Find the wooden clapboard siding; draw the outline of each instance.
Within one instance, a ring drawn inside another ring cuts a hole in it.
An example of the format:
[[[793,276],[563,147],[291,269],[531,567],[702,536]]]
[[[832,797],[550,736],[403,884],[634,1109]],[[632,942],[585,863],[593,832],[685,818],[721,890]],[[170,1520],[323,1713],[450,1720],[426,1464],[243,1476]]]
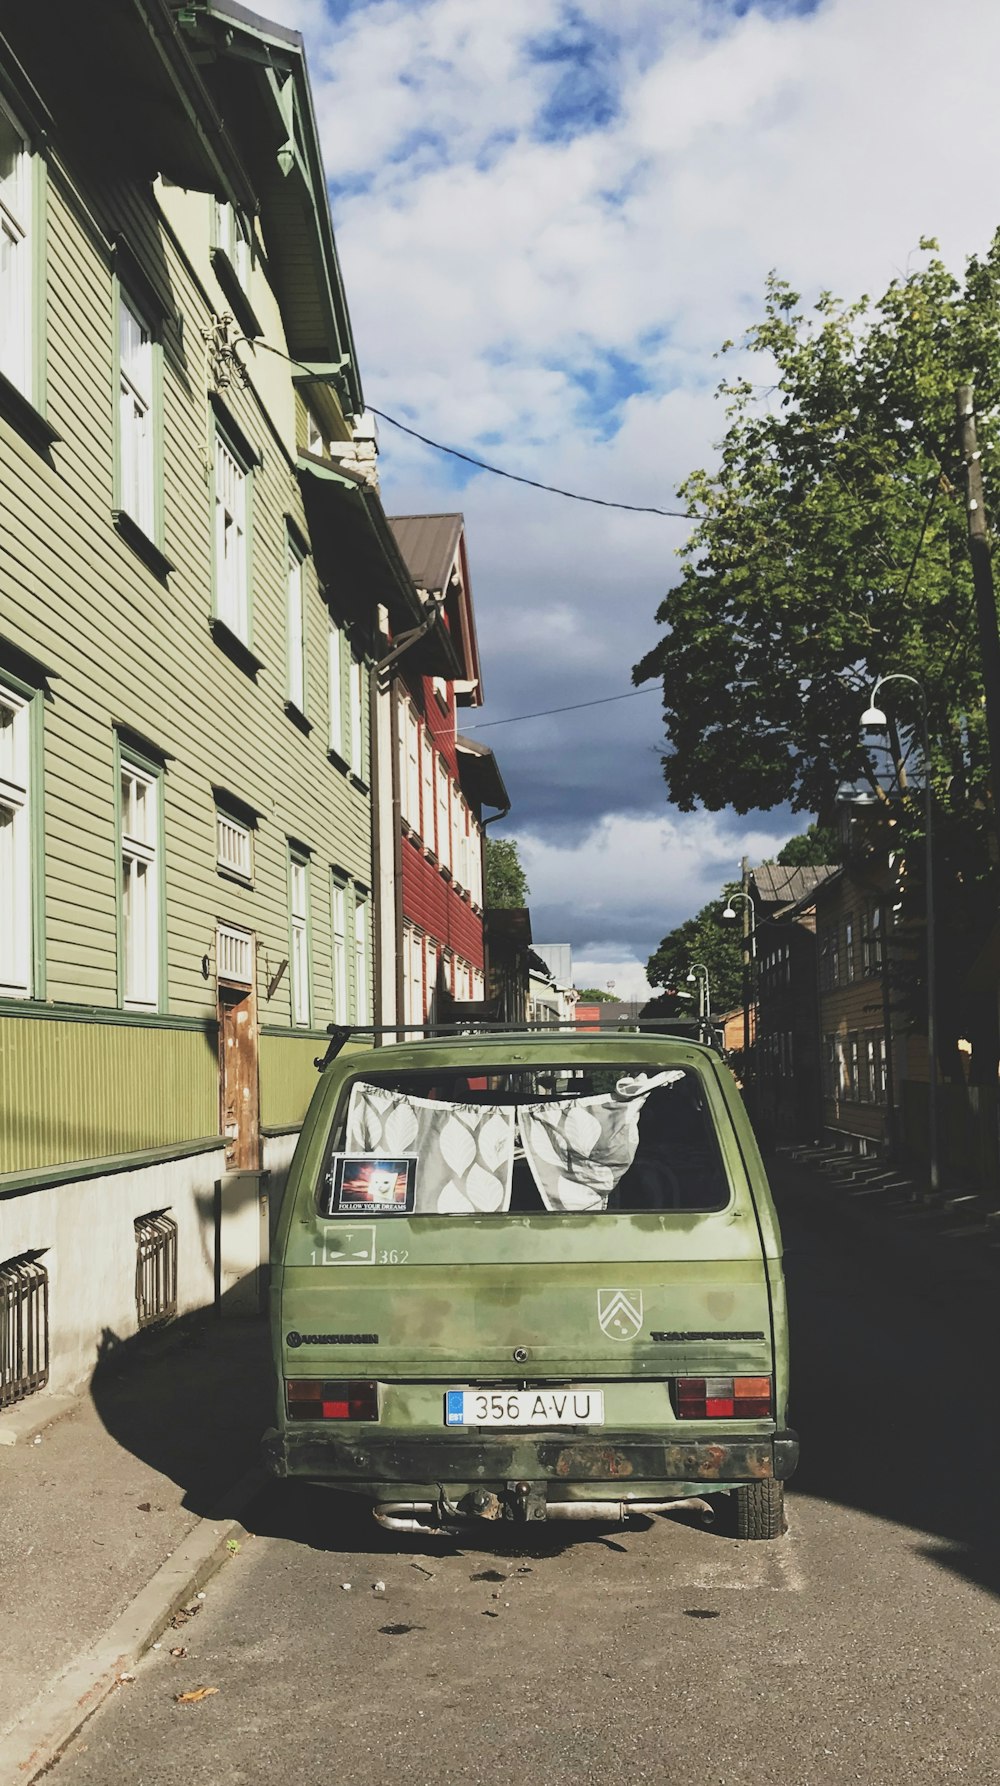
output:
[[[170,1146],[218,1132],[217,1056],[214,1028],[176,1030],[118,1024],[41,1020],[0,1016],[0,1158],[3,1173],[37,1170],[71,1161],[81,1161]],[[49,1087],[49,1099],[38,1098],[39,1085]]]
[[[123,179],[99,187],[82,182],[85,203],[109,240],[122,231],[162,301],[162,550],[175,568],[161,581],[113,527],[115,375],[114,256],[97,240],[59,172],[48,182],[46,311],[47,416],[60,435],[48,462],[0,420],[0,634],[43,663],[51,675],[44,707],[45,998],[54,1004],[118,1005],[115,727],[127,727],[163,756],[166,971],[162,1002],[169,1013],[215,1021],[214,930],[221,919],[256,932],[261,1022],[290,1027],[290,976],[286,970],[270,1001],[266,989],[289,950],[288,838],[310,847],[312,1022],[321,1029],[332,1011],[330,866],[371,887],[370,795],[329,761],[328,617],[311,555],[304,562],[307,736],[286,713],[286,517],[309,539],[295,463],[296,398],[287,367],[269,426],[256,390],[230,385],[223,401],[263,458],[252,474],[252,649],[262,664],[254,680],[212,638],[212,461],[215,427],[202,334],[212,312],[194,269],[208,266],[209,200],[189,209],[206,236],[178,247],[149,187]],[[217,1130],[216,1059],[202,1036],[166,1043],[158,1030],[114,1026],[33,1019],[28,1011],[2,1022],[18,1040],[6,1063],[14,1105],[0,1160],[0,1171],[168,1144]],[[253,886],[243,886],[217,874],[213,786],[223,786],[257,812]],[[309,1060],[309,1070],[282,1066],[279,1127],[300,1119],[317,1040],[290,1034],[288,1062]],[[140,1109],[127,1119],[111,1097],[115,1077]],[[263,287],[254,300],[271,329],[277,306]],[[257,385],[276,392],[279,373],[271,366]],[[133,1095],[155,1071],[155,1097]]]

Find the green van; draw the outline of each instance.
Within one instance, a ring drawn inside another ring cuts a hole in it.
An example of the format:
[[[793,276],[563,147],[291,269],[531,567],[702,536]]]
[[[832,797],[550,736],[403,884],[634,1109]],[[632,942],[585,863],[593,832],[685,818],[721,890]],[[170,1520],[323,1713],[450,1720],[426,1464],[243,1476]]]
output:
[[[744,1538],[776,1538],[784,1529],[783,1486],[798,1461],[798,1438],[787,1428],[787,1325],[779,1230],[762,1162],[733,1077],[713,1050],[669,1035],[569,1032],[443,1036],[338,1056],[325,1066],[293,1158],[275,1237],[270,1295],[278,1398],[276,1427],[265,1436],[265,1454],[274,1473],[319,1481],[368,1495],[382,1524],[394,1530],[451,1530],[467,1519],[615,1519],[724,1494],[732,1531]]]

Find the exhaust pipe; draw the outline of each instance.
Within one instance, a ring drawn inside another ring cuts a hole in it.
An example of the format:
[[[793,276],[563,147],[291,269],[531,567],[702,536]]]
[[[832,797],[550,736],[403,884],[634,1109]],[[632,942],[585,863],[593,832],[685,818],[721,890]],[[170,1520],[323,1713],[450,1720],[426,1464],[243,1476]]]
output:
[[[434,1519],[435,1505],[431,1501],[380,1503],[372,1507],[373,1517],[386,1530],[398,1532],[410,1532],[436,1536],[451,1536],[457,1533],[458,1528],[437,1523]]]
[[[657,1502],[597,1501],[559,1502],[546,1504],[546,1517],[574,1520],[596,1520],[624,1522],[630,1513],[646,1514],[684,1510],[697,1510],[709,1519],[715,1518],[711,1504],[701,1497],[690,1497]]]

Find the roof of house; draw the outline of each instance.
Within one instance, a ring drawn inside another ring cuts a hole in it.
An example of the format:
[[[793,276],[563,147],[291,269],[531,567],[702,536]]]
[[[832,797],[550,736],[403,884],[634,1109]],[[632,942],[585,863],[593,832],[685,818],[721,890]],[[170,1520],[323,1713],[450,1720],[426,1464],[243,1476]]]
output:
[[[837,865],[820,865],[787,867],[777,863],[766,863],[750,870],[760,901],[764,904],[786,907],[797,903],[837,872]]]
[[[389,522],[416,585],[429,593],[442,593],[448,587],[464,524],[464,518],[460,513],[423,515],[391,516]]]

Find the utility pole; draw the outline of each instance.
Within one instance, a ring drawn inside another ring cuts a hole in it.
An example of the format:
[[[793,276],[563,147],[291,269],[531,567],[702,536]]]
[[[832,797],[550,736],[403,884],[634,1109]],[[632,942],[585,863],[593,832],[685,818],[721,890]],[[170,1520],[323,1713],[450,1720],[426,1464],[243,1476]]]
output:
[[[983,678],[990,761],[990,776],[994,825],[1000,836],[1000,639],[990,546],[985,511],[981,456],[977,446],[973,386],[966,384],[956,389],[956,406],[959,450],[965,467],[969,546],[972,568]]]

